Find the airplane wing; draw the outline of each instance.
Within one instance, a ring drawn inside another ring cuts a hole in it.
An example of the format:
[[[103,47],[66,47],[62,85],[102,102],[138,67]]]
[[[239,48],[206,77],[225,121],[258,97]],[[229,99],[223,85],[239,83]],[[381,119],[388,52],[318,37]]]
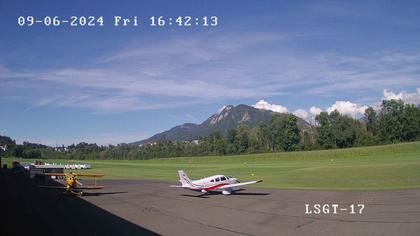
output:
[[[221,186],[215,189],[225,189],[229,188],[242,186],[252,184],[258,183],[264,181],[262,180],[259,180],[255,181],[243,182],[239,183],[231,184]]]

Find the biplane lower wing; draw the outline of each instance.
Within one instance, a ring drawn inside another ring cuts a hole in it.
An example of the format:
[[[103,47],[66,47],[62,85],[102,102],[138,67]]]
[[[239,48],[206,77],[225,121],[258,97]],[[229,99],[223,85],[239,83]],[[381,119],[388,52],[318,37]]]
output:
[[[84,186],[80,187],[76,187],[75,189],[84,190],[89,190],[102,189],[105,187],[103,186]],[[64,186],[46,186],[42,185],[44,186],[37,186],[41,188],[58,189],[66,189],[66,187]]]

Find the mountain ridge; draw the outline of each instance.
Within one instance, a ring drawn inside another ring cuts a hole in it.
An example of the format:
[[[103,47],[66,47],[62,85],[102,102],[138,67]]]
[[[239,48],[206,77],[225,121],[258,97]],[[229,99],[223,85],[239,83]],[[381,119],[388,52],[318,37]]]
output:
[[[243,104],[236,105],[238,106],[228,105],[223,106],[219,111],[208,118],[200,124],[188,123],[181,124],[163,132],[154,135],[146,139],[130,143],[134,145],[153,143],[163,139],[170,141],[191,141],[205,137],[217,131],[224,135],[231,129],[236,127],[241,124],[243,124],[250,128],[252,128],[258,125],[262,122],[268,123],[274,114],[287,115],[283,113],[279,113],[269,110],[259,109]],[[298,118],[298,125],[303,126],[310,126],[307,122],[300,118]]]

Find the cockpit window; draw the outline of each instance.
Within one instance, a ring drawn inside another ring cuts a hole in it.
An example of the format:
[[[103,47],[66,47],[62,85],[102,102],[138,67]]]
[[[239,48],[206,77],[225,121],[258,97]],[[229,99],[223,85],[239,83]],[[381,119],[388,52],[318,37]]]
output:
[[[209,182],[215,182],[215,180],[213,179]]]
[[[225,175],[224,177],[223,175],[221,178],[221,181],[225,181],[226,179]]]
[[[219,182],[220,180],[220,178],[216,178],[216,182]]]

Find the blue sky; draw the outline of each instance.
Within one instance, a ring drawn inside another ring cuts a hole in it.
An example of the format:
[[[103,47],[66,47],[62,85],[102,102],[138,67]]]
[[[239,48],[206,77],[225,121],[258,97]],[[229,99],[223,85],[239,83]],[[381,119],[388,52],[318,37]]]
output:
[[[53,145],[68,144],[86,141],[104,144],[136,141],[186,122],[200,123],[226,104],[256,104],[260,108],[292,112],[309,120],[320,110],[338,109],[353,116],[360,116],[364,106],[377,104],[381,99],[398,98],[416,104],[420,103],[420,8],[419,2],[357,1],[200,1],[117,1],[112,3],[101,1],[31,1],[1,0],[0,8],[0,134],[10,136],[20,142],[25,140]],[[17,18],[22,15],[69,17],[73,15],[102,15],[107,20],[104,27],[83,28],[34,26],[30,27],[18,27]],[[218,27],[170,27],[154,28],[147,25],[147,19],[152,15],[172,17],[189,15],[195,17],[218,15],[219,23]],[[113,27],[111,20],[114,15],[139,16],[141,27]]]

